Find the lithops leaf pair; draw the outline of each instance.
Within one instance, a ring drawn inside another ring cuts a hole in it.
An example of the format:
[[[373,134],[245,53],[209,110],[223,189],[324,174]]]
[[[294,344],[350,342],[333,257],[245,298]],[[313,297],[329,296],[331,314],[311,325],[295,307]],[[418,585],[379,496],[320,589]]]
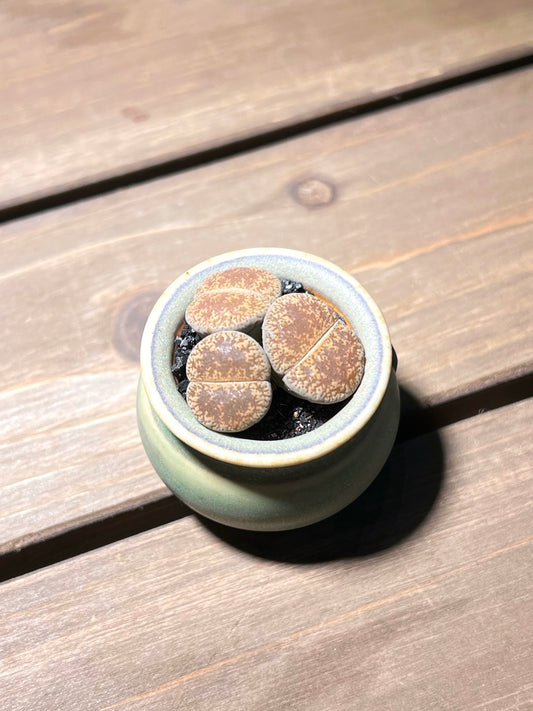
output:
[[[186,310],[185,318],[192,328],[203,336],[220,331],[233,330],[249,332],[262,321],[269,306],[281,293],[282,286],[279,279],[267,271],[256,267],[233,267],[213,274],[206,278],[198,290],[193,300]]]
[[[324,301],[310,294],[294,293],[280,297],[269,307],[263,322],[263,346],[274,371],[281,377],[285,388],[299,397],[315,403],[330,404],[340,402],[354,393],[362,379],[365,363],[364,349],[355,332]]]
[[[237,432],[247,429],[257,422],[265,415],[271,404],[272,392],[270,381],[271,368],[265,352],[253,338],[246,334],[236,331],[221,331],[209,335],[196,345],[188,358],[186,370],[190,382],[187,391],[187,401],[193,413],[200,423],[210,429],[221,432]]]

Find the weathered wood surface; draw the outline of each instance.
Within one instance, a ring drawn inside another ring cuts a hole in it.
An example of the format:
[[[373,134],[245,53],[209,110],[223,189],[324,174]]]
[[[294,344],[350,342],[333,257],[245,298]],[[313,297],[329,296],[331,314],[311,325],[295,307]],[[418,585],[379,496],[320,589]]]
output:
[[[262,3],[245,0],[211,0],[142,2],[90,0],[7,0],[0,4],[0,107],[1,208],[169,160],[380,97],[410,87],[506,59],[531,49],[533,22],[526,0],[484,1],[434,0],[428,3],[379,0],[372,2],[290,0]]]
[[[399,357],[400,382],[426,407],[531,370],[533,357],[530,311],[533,257],[531,185],[533,181],[531,114],[533,73],[524,71],[340,125],[227,161],[4,226],[1,232],[0,303],[4,332],[0,344],[0,456],[2,513],[0,539],[3,551],[162,495],[166,490],[145,458],[136,430],[135,411],[138,342],[145,317],[156,294],[186,268],[215,253],[243,247],[269,245],[306,249],[349,269],[369,289],[385,313]]]
[[[0,589],[2,704],[4,711],[65,709],[142,711],[169,709],[253,709],[259,711],[286,709],[387,711],[488,709],[495,711],[530,709],[533,704],[531,669],[533,608],[531,569],[533,562],[532,440],[530,436],[533,399],[466,420],[396,447],[388,467],[359,501],[329,521],[292,534],[234,534],[233,547],[192,516],[4,584]]]

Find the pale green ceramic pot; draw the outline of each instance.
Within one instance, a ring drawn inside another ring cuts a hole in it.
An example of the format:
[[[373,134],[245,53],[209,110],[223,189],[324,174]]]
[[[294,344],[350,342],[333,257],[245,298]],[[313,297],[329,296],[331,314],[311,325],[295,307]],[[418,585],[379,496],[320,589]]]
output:
[[[388,457],[394,441],[399,421],[399,393],[392,361],[392,349],[387,327],[380,311],[363,287],[347,273],[327,261],[299,251],[261,248],[228,253],[208,260],[189,270],[168,287],[156,304],[147,321],[141,345],[141,372],[137,403],[138,423],[144,447],[154,467],[166,485],[192,509],[220,523],[249,530],[281,530],[301,527],[332,515],[358,497],[376,477]],[[174,335],[197,288],[210,273],[233,266],[257,266],[282,277],[298,281],[333,304],[356,331],[365,348],[366,364],[362,382],[355,394],[333,418],[312,432],[282,441],[259,441],[213,432],[199,424],[178,392],[171,370]]]

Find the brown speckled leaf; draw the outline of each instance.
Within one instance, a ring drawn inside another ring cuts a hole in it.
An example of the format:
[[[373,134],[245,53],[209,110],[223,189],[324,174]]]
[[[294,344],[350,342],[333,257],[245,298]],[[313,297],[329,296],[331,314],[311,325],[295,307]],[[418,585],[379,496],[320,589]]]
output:
[[[233,267],[220,271],[216,272],[207,277],[198,290],[197,293],[208,291],[224,289],[241,289],[247,291],[251,291],[268,296],[271,300],[281,295],[281,283],[279,279],[268,271],[255,267]]]
[[[338,316],[324,301],[310,294],[300,293],[294,293],[283,296],[275,301],[268,310],[263,323],[263,345],[274,370],[282,375],[299,362],[335,322]]]
[[[225,330],[249,330],[262,320],[271,301],[269,296],[254,292],[242,290],[214,290],[200,292],[187,308],[185,316],[186,321],[194,330],[203,335]]]
[[[190,382],[187,392],[187,401],[193,413],[200,423],[210,429],[221,432],[237,432],[245,430],[260,420],[267,412],[271,402],[272,392],[270,383],[265,381],[254,382],[210,383]]]
[[[283,379],[285,386],[296,395],[312,402],[325,403],[333,403],[342,401],[354,393],[361,381],[364,372],[365,358],[363,346],[352,329],[341,321],[337,321],[317,345],[309,353],[305,358],[288,372]]]
[[[266,381],[270,378],[270,365],[264,351],[254,339],[246,334],[236,331],[225,331],[211,334],[199,342],[193,349],[188,359],[186,368],[187,378],[192,381],[211,382]]]

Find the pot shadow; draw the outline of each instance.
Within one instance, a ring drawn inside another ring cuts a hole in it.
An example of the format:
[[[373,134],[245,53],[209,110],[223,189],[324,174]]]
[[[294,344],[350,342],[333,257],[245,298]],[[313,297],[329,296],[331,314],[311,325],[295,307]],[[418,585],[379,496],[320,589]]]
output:
[[[400,386],[401,398],[401,413],[399,431],[391,454],[380,474],[362,495],[351,504],[336,514],[320,522],[295,530],[276,532],[258,532],[232,528],[197,515],[200,522],[213,534],[227,543],[251,555],[281,562],[307,564],[370,555],[394,546],[413,532],[424,520],[437,500],[444,476],[445,455],[440,435],[431,420],[431,414],[425,411],[412,393]]]

